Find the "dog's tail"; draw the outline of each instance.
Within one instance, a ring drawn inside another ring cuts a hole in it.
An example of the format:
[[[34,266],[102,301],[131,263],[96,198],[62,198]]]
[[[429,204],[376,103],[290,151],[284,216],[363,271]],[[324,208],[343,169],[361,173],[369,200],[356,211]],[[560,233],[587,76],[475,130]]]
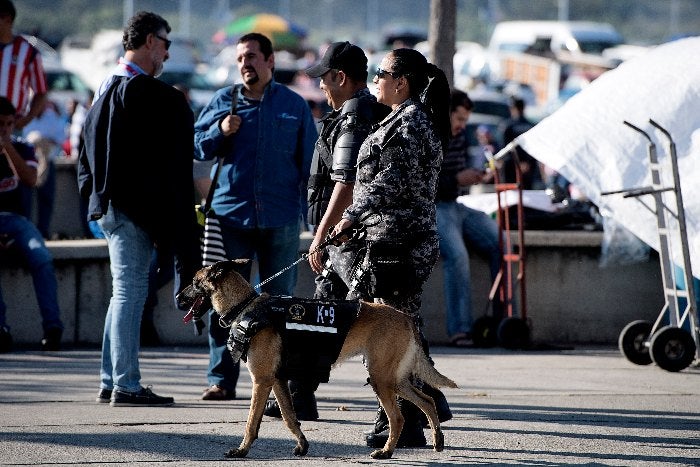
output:
[[[441,387],[456,388],[458,387],[456,383],[447,377],[438,372],[433,365],[431,365],[422,349],[420,349],[416,357],[414,373],[419,379],[433,387],[437,388]]]

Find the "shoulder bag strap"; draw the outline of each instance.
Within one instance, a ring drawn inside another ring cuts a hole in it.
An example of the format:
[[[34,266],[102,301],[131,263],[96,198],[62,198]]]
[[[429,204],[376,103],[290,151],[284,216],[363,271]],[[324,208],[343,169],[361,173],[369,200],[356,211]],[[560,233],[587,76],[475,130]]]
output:
[[[223,155],[218,157],[216,170],[212,180],[205,204],[205,212],[209,212],[211,208],[211,204],[216,187],[223,162]],[[238,95],[241,85],[233,85],[232,88],[232,99],[231,104],[230,115],[235,115],[237,112],[238,99]]]

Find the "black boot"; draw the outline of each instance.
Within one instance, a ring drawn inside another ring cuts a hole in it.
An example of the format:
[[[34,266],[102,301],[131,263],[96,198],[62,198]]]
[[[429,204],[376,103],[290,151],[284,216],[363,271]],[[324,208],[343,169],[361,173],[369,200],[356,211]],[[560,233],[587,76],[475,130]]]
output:
[[[399,398],[397,402],[404,418],[404,425],[398,440],[397,447],[402,448],[425,447],[427,443],[419,415],[420,411],[415,405],[403,399]],[[366,434],[367,447],[382,448],[385,444],[389,436],[389,429],[387,420],[385,429],[380,432],[371,432]],[[383,409],[379,408],[375,421],[375,430],[381,427],[381,422]],[[383,413],[383,419],[386,420],[387,416]]]
[[[306,382],[290,380],[289,385],[293,405],[298,421],[313,421],[318,420],[319,416],[317,408],[317,404],[314,393],[318,386],[318,382]],[[282,418],[280,408],[275,398],[266,402],[264,414],[275,418]]]
[[[388,423],[388,419],[386,413],[381,405],[378,405],[377,411],[375,417],[373,429],[365,432],[364,433],[366,436],[380,433],[388,428],[389,424]]]
[[[452,419],[453,416],[448,403],[443,393],[438,389],[427,384],[423,384],[422,391],[425,394],[429,396],[433,399],[436,409],[439,421],[442,423]],[[426,415],[422,412],[419,413],[423,427],[429,427],[429,424]]]

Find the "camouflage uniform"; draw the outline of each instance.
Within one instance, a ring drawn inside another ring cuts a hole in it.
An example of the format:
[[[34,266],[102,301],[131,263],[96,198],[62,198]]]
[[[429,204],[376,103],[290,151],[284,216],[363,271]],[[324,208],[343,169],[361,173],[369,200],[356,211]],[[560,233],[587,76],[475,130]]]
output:
[[[309,181],[309,212],[308,219],[311,224],[318,225],[326,211],[335,183],[354,183],[356,175],[355,167],[360,146],[370,132],[371,126],[386,116],[391,110],[387,107],[377,103],[375,98],[366,87],[358,91],[337,110],[332,111],[320,121],[321,127],[320,134],[316,144],[312,162],[312,171]],[[358,244],[353,242],[344,244],[339,247],[328,246],[325,250],[323,259],[327,259],[324,271],[315,278],[316,288],[314,298],[335,299],[341,299],[346,297],[351,279],[349,272],[358,252]],[[341,156],[347,159],[340,162],[336,145],[341,137],[345,135],[345,141],[350,139],[355,143],[344,147],[346,153]]]
[[[344,217],[354,221],[370,214],[377,214],[367,219],[367,241],[388,240],[398,243],[405,242],[410,246],[410,259],[415,268],[416,281],[412,291],[396,300],[382,299],[381,301],[418,317],[422,287],[429,276],[438,258],[439,252],[438,237],[436,231],[435,197],[442,156],[441,143],[420,103],[408,98],[375,128],[373,133],[363,142],[358,159],[357,177],[353,195],[353,204],[344,212]],[[361,278],[353,288],[351,295],[367,299],[367,285],[364,272],[368,270],[368,260],[366,256],[358,274]]]

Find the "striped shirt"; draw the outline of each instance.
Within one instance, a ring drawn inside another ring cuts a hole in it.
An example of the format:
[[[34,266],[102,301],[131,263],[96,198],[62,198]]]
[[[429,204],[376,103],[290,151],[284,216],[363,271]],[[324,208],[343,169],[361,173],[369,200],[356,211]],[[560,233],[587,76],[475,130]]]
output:
[[[34,94],[45,94],[48,90],[40,53],[27,40],[20,36],[16,36],[11,43],[3,45],[0,54],[0,95],[8,98],[15,107],[20,115],[26,114],[29,108],[30,90]]]

